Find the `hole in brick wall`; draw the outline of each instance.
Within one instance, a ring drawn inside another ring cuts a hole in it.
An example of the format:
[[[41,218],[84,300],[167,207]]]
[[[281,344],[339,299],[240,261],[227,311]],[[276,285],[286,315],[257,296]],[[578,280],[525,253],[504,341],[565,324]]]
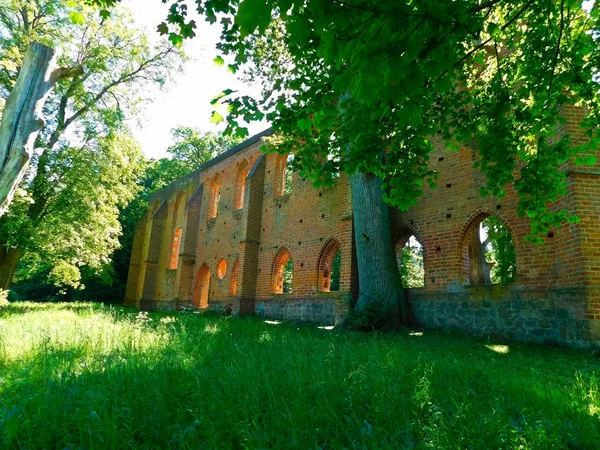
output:
[[[304,263],[301,263],[300,266],[303,267],[304,267]]]
[[[437,133],[439,135],[441,135],[442,134],[442,130],[438,130]]]
[[[417,239],[415,235],[410,235],[409,229],[404,229],[408,233],[403,233],[398,237],[394,243],[394,248],[396,255],[396,261],[402,282],[402,287],[406,289],[421,288],[425,285],[425,268],[423,264],[423,245]]]
[[[449,182],[447,185],[446,183],[446,188],[451,188],[452,186],[451,182],[450,184]]]
[[[271,173],[271,170],[268,170],[268,173]]]
[[[299,219],[301,220],[298,222],[303,223],[303,219]]]
[[[438,161],[440,161],[440,162],[444,160],[444,157],[440,157],[439,156]]]
[[[258,272],[259,273],[261,273],[261,269],[259,267]]]
[[[513,283],[516,272],[516,258],[514,245],[510,231],[498,218],[483,213],[473,219],[466,230],[461,244],[462,250],[462,273],[464,282],[471,285],[481,285],[504,284]]]
[[[278,205],[279,209],[281,209],[281,205],[282,204]]]
[[[440,252],[441,251],[441,247],[439,245],[437,248],[436,246],[436,251]]]
[[[410,219],[409,222],[411,225],[414,225],[414,219]]]
[[[434,283],[435,283],[435,278],[431,278],[431,282]]]
[[[547,237],[550,238],[554,238],[554,233],[552,232],[548,232]]]
[[[449,219],[453,216],[449,213],[447,215],[446,213],[446,218]]]
[[[497,210],[500,210],[501,209],[501,205],[499,203],[496,207]]]
[[[319,192],[319,197],[322,197],[322,192]]]
[[[301,245],[303,243],[300,241],[299,240],[298,245]]]
[[[267,210],[266,208],[264,212],[267,212]]]
[[[263,231],[264,233],[265,229],[264,227],[262,231]]]
[[[317,284],[319,292],[324,292],[339,291],[340,268],[341,258],[340,242],[336,238],[331,238],[324,246],[319,257],[317,266],[318,272],[318,277]]]
[[[323,240],[322,236],[320,239],[321,243]]]
[[[292,256],[286,248],[282,248],[278,251],[273,263],[272,278],[272,289],[274,294],[287,294],[292,293],[292,289],[293,269],[294,269]]]
[[[224,170],[222,170],[222,173],[224,173]]]
[[[325,214],[322,214],[321,218],[324,219],[325,218]]]

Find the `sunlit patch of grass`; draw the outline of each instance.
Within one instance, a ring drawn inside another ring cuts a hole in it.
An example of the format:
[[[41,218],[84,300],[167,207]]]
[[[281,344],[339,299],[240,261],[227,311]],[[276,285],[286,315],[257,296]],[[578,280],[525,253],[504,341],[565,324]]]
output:
[[[509,352],[497,352],[509,347],[459,335],[431,332],[424,333],[368,334],[292,326],[276,321],[212,317],[201,314],[146,313],[86,304],[15,304],[0,312],[0,448],[282,448],[596,448],[600,438],[600,359],[583,353],[511,344]]]
[[[509,353],[510,349],[511,348],[507,345],[493,344],[486,344],[485,347],[497,353],[504,354],[505,354]]]

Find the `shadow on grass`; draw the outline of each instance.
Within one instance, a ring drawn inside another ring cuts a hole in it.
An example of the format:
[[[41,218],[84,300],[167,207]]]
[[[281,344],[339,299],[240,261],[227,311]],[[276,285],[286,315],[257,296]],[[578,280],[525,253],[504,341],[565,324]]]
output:
[[[0,347],[0,396],[0,446],[8,448],[399,448],[550,448],[596,448],[600,438],[600,418],[596,412],[600,360],[577,352],[510,344],[509,353],[492,351],[484,339],[441,333],[364,334],[283,324],[273,325],[254,319],[215,318],[194,314],[161,313],[148,315],[148,320],[111,309],[67,309],[80,315],[71,325],[58,320],[61,310],[46,309],[47,317],[31,314],[37,322],[27,325],[23,318],[27,311],[19,308],[13,325],[10,313],[3,313],[0,336],[6,344],[7,333],[30,333],[41,329],[23,352],[10,355],[6,347]]]

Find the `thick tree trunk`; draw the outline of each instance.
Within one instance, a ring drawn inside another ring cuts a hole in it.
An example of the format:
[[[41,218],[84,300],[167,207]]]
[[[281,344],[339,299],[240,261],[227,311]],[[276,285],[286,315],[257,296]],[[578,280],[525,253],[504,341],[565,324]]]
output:
[[[382,198],[382,192],[383,181],[374,175],[357,173],[350,176],[351,189],[354,217],[355,239],[359,280],[359,297],[355,307],[357,311],[369,312],[374,322],[373,326],[379,328],[395,328],[402,324],[408,325],[409,313],[405,300],[395,254],[391,241],[388,206]]]
[[[4,246],[0,246],[0,290],[9,290],[14,274],[20,261],[21,251],[19,248],[7,248]]]
[[[30,160],[38,133],[44,124],[42,109],[47,96],[58,79],[65,77],[79,76],[83,72],[80,66],[68,69],[54,69],[55,63],[55,53],[53,49],[34,42],[30,46],[26,55],[16,83],[6,102],[0,127],[0,216],[5,214]]]

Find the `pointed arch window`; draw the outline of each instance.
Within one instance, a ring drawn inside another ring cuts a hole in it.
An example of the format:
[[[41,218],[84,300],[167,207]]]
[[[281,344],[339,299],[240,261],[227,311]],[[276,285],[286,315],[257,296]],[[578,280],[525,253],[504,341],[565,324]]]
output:
[[[285,248],[281,248],[277,254],[273,263],[272,282],[272,289],[275,294],[288,294],[293,292],[292,288],[293,274],[293,261],[290,252]]]
[[[250,167],[247,161],[244,159],[240,165],[238,169],[237,177],[236,182],[236,187],[235,196],[234,209],[237,210],[243,209],[244,205],[244,200],[246,185],[246,179],[250,170]]]
[[[221,182],[216,174],[211,184],[209,204],[208,217],[209,220],[214,218],[218,216],[220,199],[221,195]]]

